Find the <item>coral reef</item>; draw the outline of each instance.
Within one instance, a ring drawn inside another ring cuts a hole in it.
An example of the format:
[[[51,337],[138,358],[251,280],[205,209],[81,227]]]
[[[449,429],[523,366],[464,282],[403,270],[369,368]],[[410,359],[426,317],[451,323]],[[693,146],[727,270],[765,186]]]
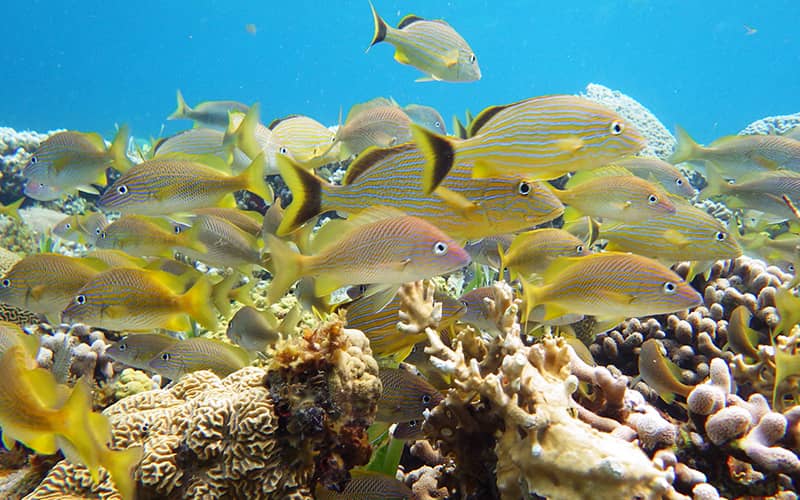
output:
[[[381,389],[377,375],[378,367],[371,355],[366,337],[358,331],[345,329],[338,320],[280,342],[267,369],[247,367],[221,379],[209,371],[194,372],[182,378],[168,389],[143,392],[128,397],[104,410],[112,423],[113,445],[117,450],[144,444],[144,455],[135,474],[138,483],[137,498],[278,498],[311,499],[314,485],[340,485],[347,477],[348,470],[369,460],[371,450],[365,429],[372,421]],[[56,465],[29,498],[63,498],[70,495],[114,498],[115,493],[107,475],[102,475],[100,484],[92,484],[84,467],[63,460]]]
[[[101,383],[109,382],[114,376],[113,360],[106,355],[107,343],[105,335],[102,331],[94,330],[83,324],[63,325],[53,327],[46,323],[41,323],[25,328],[29,333],[40,337],[40,347],[37,357],[38,366],[51,370],[59,383],[66,383],[71,379],[87,377]]]
[[[640,153],[644,156],[666,159],[672,152],[676,143],[675,139],[668,130],[658,119],[654,114],[641,104],[632,98],[618,91],[612,90],[600,84],[589,83],[581,96],[606,106],[610,108],[632,123],[647,140],[647,144],[644,150]]]
[[[751,123],[738,133],[741,135],[760,134],[781,134],[797,126],[800,126],[800,113],[795,113],[790,115],[769,116],[755,121]]]
[[[31,131],[23,131],[19,132],[11,128],[5,127],[0,127],[0,178],[2,178],[2,190],[0,190],[0,203],[7,204],[16,200],[23,196],[24,180],[22,176],[22,170],[32,153],[53,131],[43,134]]]

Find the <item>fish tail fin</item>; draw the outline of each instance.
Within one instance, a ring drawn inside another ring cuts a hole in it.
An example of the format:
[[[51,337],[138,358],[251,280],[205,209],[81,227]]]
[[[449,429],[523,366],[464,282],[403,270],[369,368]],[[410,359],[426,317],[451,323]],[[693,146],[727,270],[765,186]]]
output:
[[[524,312],[521,313],[520,320],[523,330],[525,329],[531,312],[537,304],[539,302],[540,296],[538,288],[523,277],[519,278],[521,284],[525,303],[524,308]]]
[[[277,161],[278,167],[282,177],[292,193],[293,201],[284,211],[283,218],[276,232],[279,237],[291,233],[312,218],[323,212],[322,202],[323,190],[323,181],[312,173],[304,169],[288,157],[279,154]]]
[[[132,163],[127,155],[129,136],[129,128],[126,124],[119,127],[119,128],[110,146],[109,151],[113,168],[123,173],[131,169]]]
[[[256,140],[256,130],[260,120],[260,106],[258,102],[251,106],[237,127],[234,125],[235,121],[231,119],[231,113],[229,113],[229,123],[223,139],[223,145],[228,146],[232,144],[238,148],[250,158],[255,158],[264,151]]]
[[[374,22],[374,32],[373,37],[370,43],[365,52],[369,51],[370,48],[376,44],[384,40],[386,36],[388,28],[384,20],[380,17],[371,1],[369,2]]]
[[[23,197],[16,201],[5,205],[0,204],[0,214],[4,215],[10,218],[20,221],[22,220],[19,213],[19,209],[26,198],[24,195]]]
[[[452,139],[442,136],[416,124],[411,124],[411,129],[414,140],[427,161],[424,167],[422,184],[424,193],[429,194],[439,185],[453,167],[455,158],[455,145]]]
[[[219,313],[226,318],[230,317],[232,311],[230,303],[230,294],[234,286],[239,282],[239,275],[236,271],[224,277],[221,281],[212,286],[212,302]]]
[[[134,470],[141,458],[143,453],[143,449],[140,445],[122,450],[107,450],[103,453],[102,460],[102,465],[109,473],[113,481],[116,488],[123,500],[132,500],[135,496],[136,483],[133,477]]]
[[[701,191],[699,196],[701,199],[724,194],[726,190],[727,183],[715,166],[710,162],[706,162],[706,176],[707,186]]]
[[[697,157],[698,153],[700,153],[702,148],[697,143],[682,127],[676,125],[676,137],[677,143],[671,156],[669,157],[668,162],[675,165]]]
[[[216,309],[213,304],[213,288],[210,282],[202,276],[188,291],[181,296],[182,305],[184,306],[184,311],[204,327],[210,330],[216,330],[218,323]]]
[[[187,104],[184,99],[180,90],[178,88],[176,95],[177,103],[176,110],[172,114],[167,117],[168,120],[174,120],[187,118],[187,113],[191,111],[191,108]]]
[[[302,275],[303,269],[303,256],[293,251],[287,243],[272,234],[265,235],[266,245],[270,252],[274,270],[273,279],[269,289],[267,299],[270,304],[277,302]]]
[[[59,439],[61,448],[68,460],[82,464],[86,466],[94,483],[99,482],[99,446],[103,445],[108,438],[107,436],[102,436],[102,441],[95,438],[109,429],[107,421],[103,415],[91,413],[91,400],[90,389],[85,382],[79,381],[74,387],[66,402],[59,411],[62,429],[59,433],[64,439]],[[98,415],[104,419],[97,428],[87,418],[87,414],[92,415]]]
[[[267,167],[264,153],[261,153],[253,159],[251,163],[240,175],[243,180],[247,190],[257,195],[266,201],[270,201],[274,199],[274,193],[271,187],[265,180],[266,168]]]
[[[502,243],[498,241],[497,245],[497,249],[499,260],[498,280],[502,280],[504,275],[504,271],[506,267],[507,263],[507,251],[503,249]],[[512,282],[514,278],[511,273],[511,270],[509,270],[509,277]]]

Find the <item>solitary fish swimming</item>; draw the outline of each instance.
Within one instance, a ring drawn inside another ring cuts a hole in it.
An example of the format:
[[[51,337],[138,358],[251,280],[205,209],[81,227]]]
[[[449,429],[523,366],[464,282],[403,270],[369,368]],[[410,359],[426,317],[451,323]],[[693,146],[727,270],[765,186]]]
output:
[[[166,119],[170,120],[187,119],[195,121],[196,125],[201,126],[218,128],[223,130],[228,126],[229,120],[229,112],[234,111],[245,113],[249,110],[248,106],[239,102],[233,101],[208,101],[199,103],[193,108],[186,103],[180,90],[177,90],[177,109]]]

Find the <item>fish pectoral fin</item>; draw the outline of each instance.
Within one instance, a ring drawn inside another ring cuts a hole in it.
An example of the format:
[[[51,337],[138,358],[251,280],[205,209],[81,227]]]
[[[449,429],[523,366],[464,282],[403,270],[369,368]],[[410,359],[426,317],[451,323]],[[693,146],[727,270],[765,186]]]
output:
[[[763,168],[771,170],[776,170],[780,165],[776,162],[765,157],[761,155],[752,155],[752,160]]]
[[[415,82],[428,82],[435,81],[439,80],[429,74],[428,76],[424,76],[416,79]]]
[[[120,305],[112,305],[104,308],[103,311],[103,316],[104,316],[110,319],[118,319],[123,317],[128,313],[128,308],[124,306]]]
[[[453,49],[444,54],[442,59],[445,65],[449,68],[451,68],[457,65],[459,60],[459,53],[457,49]]]
[[[472,179],[484,179],[499,176],[502,174],[502,169],[488,162],[479,160],[474,163],[472,171]]]
[[[666,241],[672,245],[683,248],[690,244],[689,239],[675,229],[668,229],[664,231],[663,236]]]
[[[47,288],[45,285],[35,285],[37,286],[33,286],[30,290],[30,297],[37,301],[39,301],[43,295]]]
[[[398,63],[407,65],[411,65],[411,62],[405,52],[399,49],[395,50],[394,58]]]
[[[85,193],[94,195],[98,195],[100,194],[98,189],[90,185],[80,185],[75,187],[77,190]]]
[[[181,315],[176,315],[171,318],[164,324],[164,328],[168,330],[177,331],[187,331],[191,329],[191,325],[189,319],[186,314],[179,314]]]
[[[568,309],[562,306],[550,303],[544,305],[545,309],[545,313],[541,321],[547,321],[555,319],[565,315],[569,313]]]
[[[460,194],[448,188],[439,186],[432,192],[437,196],[443,200],[448,205],[463,215],[468,219],[479,207],[479,205]]]
[[[3,445],[9,451],[13,450],[16,443],[16,440],[12,437],[10,435],[7,429],[2,432],[2,437],[1,437]]]
[[[394,271],[399,272],[404,271],[407,266],[411,261],[410,257],[400,261],[392,262],[388,263],[387,266]]]
[[[566,152],[571,154],[576,152],[581,149],[584,145],[584,141],[579,137],[574,136],[558,140],[557,143],[558,148]]]
[[[623,293],[608,290],[604,291],[600,291],[599,294],[604,297],[604,299],[610,303],[621,304],[630,304],[634,302],[636,298],[636,296]]]

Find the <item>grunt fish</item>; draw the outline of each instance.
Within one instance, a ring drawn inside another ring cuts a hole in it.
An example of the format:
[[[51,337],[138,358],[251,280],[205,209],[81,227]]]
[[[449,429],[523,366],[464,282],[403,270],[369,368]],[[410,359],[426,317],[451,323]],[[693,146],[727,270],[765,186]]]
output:
[[[317,500],[411,500],[415,497],[411,489],[403,483],[392,477],[378,472],[353,470],[349,473],[351,477],[340,493],[326,488],[318,483],[314,495]]]
[[[171,120],[187,119],[195,121],[196,126],[212,127],[224,129],[228,126],[229,118],[229,113],[233,111],[245,113],[249,110],[248,106],[239,102],[233,101],[207,101],[199,103],[193,108],[188,105],[185,101],[180,90],[177,90],[177,105],[176,110],[166,119]]]
[[[98,249],[116,249],[121,250],[133,256],[142,256],[151,257],[158,256],[172,258],[177,248],[191,248],[198,252],[206,252],[206,248],[193,234],[182,231],[180,228],[172,226],[169,221],[159,218],[140,215],[124,215],[104,228],[101,232],[96,244]]]
[[[177,342],[167,347],[155,356],[149,363],[150,369],[171,380],[176,380],[188,373],[200,370],[210,370],[219,376],[223,377],[246,366],[250,361],[249,356],[246,351],[236,346],[218,340],[196,337]]]
[[[226,334],[234,343],[249,351],[264,351],[268,345],[272,345],[281,338],[281,333],[287,334],[296,326],[298,313],[288,314],[282,323],[268,310],[260,311],[250,306],[244,306],[235,313],[228,323]]]
[[[411,140],[410,124],[411,120],[402,109],[395,105],[374,105],[371,101],[353,107],[347,117],[346,121],[338,129],[328,149],[332,148],[337,144],[341,144],[341,157],[346,158],[353,155],[357,155],[371,146],[382,147],[387,147],[405,143]]]
[[[168,347],[179,340],[169,335],[159,334],[139,333],[129,335],[118,341],[111,344],[106,351],[106,354],[113,359],[131,367],[144,370],[150,370],[149,363],[155,356]]]
[[[401,368],[380,368],[379,377],[383,386],[383,390],[378,403],[378,410],[376,416],[376,421],[383,422],[405,422],[423,417],[423,411],[431,409],[438,405],[443,399],[442,395],[422,377]]]
[[[637,176],[659,185],[671,194],[685,198],[689,198],[695,195],[696,191],[689,181],[678,168],[672,164],[656,158],[632,157],[614,161],[614,165],[625,169]]]
[[[676,394],[686,398],[693,387],[682,383],[680,369],[670,360],[664,354],[660,343],[655,339],[649,339],[642,344],[638,360],[638,369],[643,380],[658,393],[664,401],[671,404],[674,400]]]
[[[474,263],[491,267],[495,269],[499,269],[501,265],[500,254],[498,250],[507,251],[514,237],[515,236],[506,233],[501,235],[484,237],[478,240],[470,241],[465,244],[464,248],[470,255]]]
[[[413,122],[430,130],[444,135],[447,134],[446,125],[442,116],[435,108],[428,106],[416,104],[409,104],[402,109]]]
[[[181,154],[186,155],[205,156],[210,155],[218,158],[226,164],[231,166],[232,172],[240,172],[249,165],[250,159],[242,150],[237,147],[238,138],[229,139],[226,144],[224,132],[209,128],[196,128],[186,130],[167,138],[161,139],[153,145],[152,158],[163,158],[168,156]],[[244,131],[238,130],[234,134],[242,133]]]
[[[519,234],[514,238],[507,252],[500,254],[501,268],[508,268],[512,280],[519,276],[529,280],[531,276],[542,274],[557,257],[575,257],[587,255],[591,253],[584,242],[571,234],[561,229],[551,228],[543,228]]]
[[[336,140],[336,134],[319,122],[309,117],[301,115],[292,115],[281,119],[273,121],[269,128],[272,132],[272,137],[281,144],[285,145],[292,157],[303,166],[308,169],[320,167],[324,165],[338,160],[339,152],[338,147],[330,148]]]
[[[796,206],[800,204],[800,172],[783,170],[756,172],[738,179],[736,183],[730,184],[724,180],[720,174],[712,167],[706,170],[708,185],[701,193],[701,197],[712,197],[719,196],[729,208],[748,208],[790,219],[794,217],[794,213],[783,198],[784,195]]]
[[[85,214],[68,216],[53,227],[52,231],[54,235],[67,240],[85,244],[94,245],[105,227],[109,224],[105,215],[100,212],[89,212]]]
[[[222,268],[230,267],[237,270],[245,267],[249,269],[253,266],[262,266],[261,247],[260,241],[253,235],[241,229],[229,221],[213,215],[200,215],[194,218],[192,227],[187,231],[202,249],[198,250],[193,248],[177,248],[180,252],[190,258],[201,261],[211,266]]]

